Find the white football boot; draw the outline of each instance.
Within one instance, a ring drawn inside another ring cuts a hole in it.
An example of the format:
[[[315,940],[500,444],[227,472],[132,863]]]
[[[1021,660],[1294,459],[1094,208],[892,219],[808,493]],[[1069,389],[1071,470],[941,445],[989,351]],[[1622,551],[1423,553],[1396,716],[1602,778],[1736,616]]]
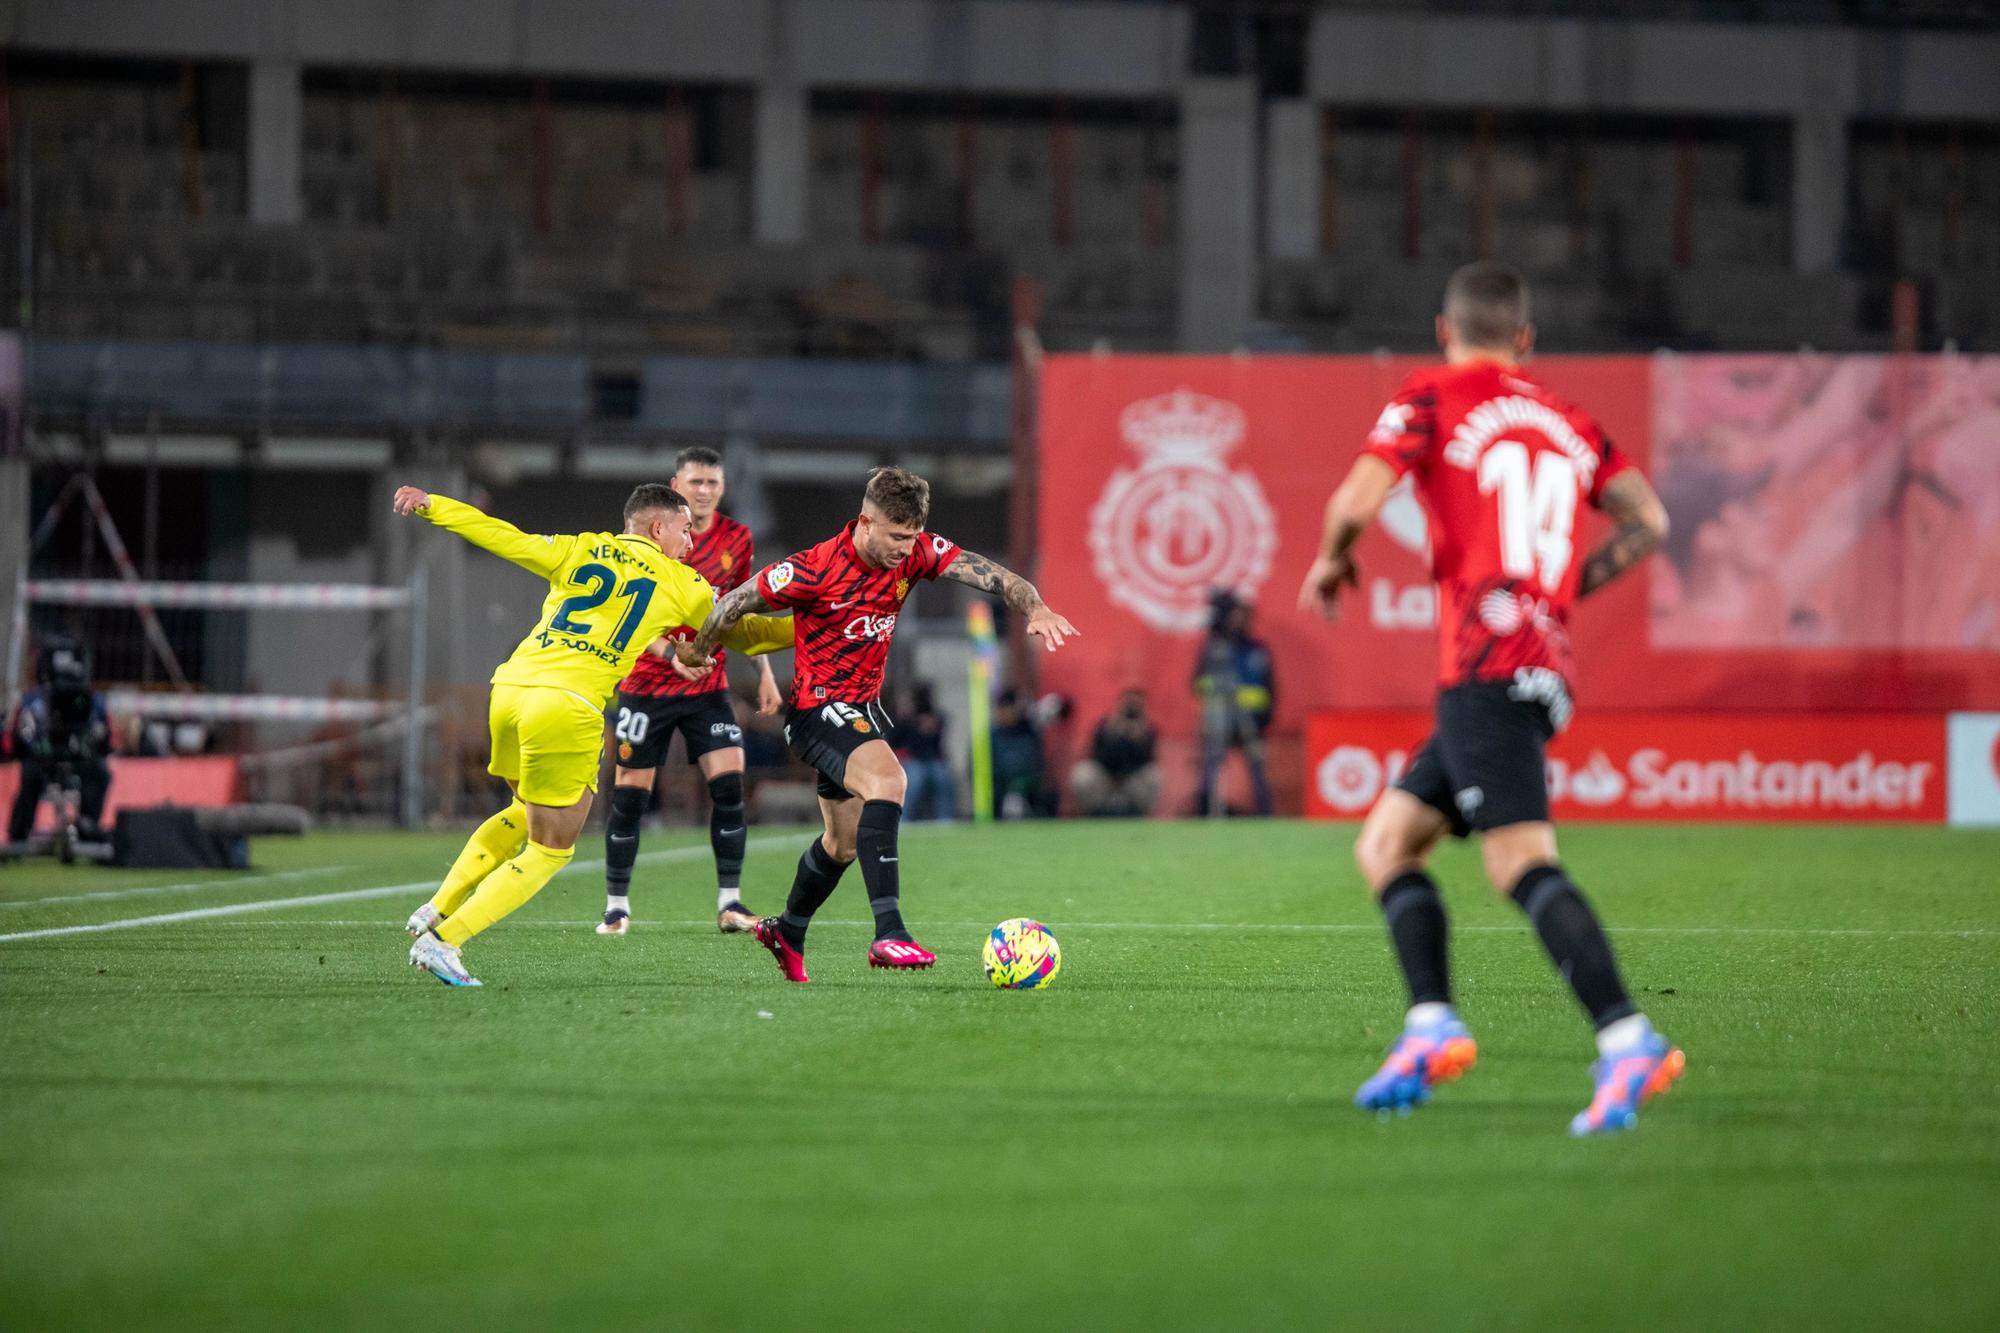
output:
[[[430,902],[426,902],[413,912],[406,923],[406,931],[413,939],[433,930],[444,918]]]
[[[410,965],[428,973],[447,985],[476,987],[483,984],[471,975],[463,963],[459,948],[444,941],[433,933],[425,933],[417,938],[410,951]]]

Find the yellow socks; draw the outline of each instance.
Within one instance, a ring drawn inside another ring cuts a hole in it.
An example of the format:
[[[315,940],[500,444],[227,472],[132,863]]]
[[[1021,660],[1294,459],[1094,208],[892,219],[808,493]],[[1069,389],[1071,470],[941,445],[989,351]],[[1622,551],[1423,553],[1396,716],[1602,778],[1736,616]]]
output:
[[[488,819],[473,833],[431,901],[432,907],[447,918],[459,908],[489,873],[518,854],[525,844],[528,834],[527,811],[519,799]]]
[[[574,848],[552,849],[529,840],[517,855],[487,875],[469,901],[435,928],[437,935],[448,943],[457,947],[523,905],[574,857]]]

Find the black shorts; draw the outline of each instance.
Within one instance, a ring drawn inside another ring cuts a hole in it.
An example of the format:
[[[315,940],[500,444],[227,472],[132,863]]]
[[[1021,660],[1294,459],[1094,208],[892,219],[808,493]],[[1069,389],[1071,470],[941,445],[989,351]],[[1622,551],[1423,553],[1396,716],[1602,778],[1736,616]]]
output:
[[[1547,742],[1556,732],[1548,705],[1540,699],[1522,698],[1512,681],[1484,681],[1443,689],[1436,699],[1434,730],[1395,785],[1446,815],[1454,837],[1524,822],[1544,822],[1550,819],[1545,760]]]
[[[662,696],[630,694],[618,691],[614,736],[616,764],[626,769],[654,769],[664,762],[674,734],[684,737],[688,761],[695,764],[702,755],[725,748],[742,748],[742,736],[728,692],[722,689],[692,696]]]
[[[818,794],[824,799],[838,801],[853,797],[843,784],[848,758],[858,747],[873,741],[887,741],[893,724],[878,699],[864,703],[829,702],[808,708],[793,707],[786,718],[785,733],[792,753],[818,772]]]

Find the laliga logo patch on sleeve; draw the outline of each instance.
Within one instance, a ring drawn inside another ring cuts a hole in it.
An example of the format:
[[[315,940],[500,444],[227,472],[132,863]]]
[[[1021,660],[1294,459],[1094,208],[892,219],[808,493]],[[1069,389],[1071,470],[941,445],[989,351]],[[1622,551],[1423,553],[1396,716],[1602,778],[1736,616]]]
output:
[[[1391,403],[1380,414],[1368,438],[1370,444],[1389,443],[1398,436],[1408,432],[1413,409],[1409,404]]]
[[[937,556],[941,558],[945,556],[951,548],[952,544],[949,539],[941,535],[933,534],[932,540],[934,551]]]
[[[794,580],[795,572],[794,566],[789,560],[773,566],[766,575],[766,582],[770,591],[774,593],[781,590]]]

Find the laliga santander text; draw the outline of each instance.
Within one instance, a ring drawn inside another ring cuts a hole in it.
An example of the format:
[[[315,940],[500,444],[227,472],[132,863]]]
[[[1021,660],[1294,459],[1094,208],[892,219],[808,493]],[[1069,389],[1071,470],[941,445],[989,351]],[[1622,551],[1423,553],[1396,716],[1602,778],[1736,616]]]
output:
[[[1945,722],[1941,716],[1626,713],[1583,715],[1551,744],[1547,768],[1552,814],[1559,819],[1939,822],[1946,815]],[[1308,720],[1307,810],[1314,817],[1356,819],[1401,773],[1431,728],[1428,712],[1414,711],[1319,713]]]

